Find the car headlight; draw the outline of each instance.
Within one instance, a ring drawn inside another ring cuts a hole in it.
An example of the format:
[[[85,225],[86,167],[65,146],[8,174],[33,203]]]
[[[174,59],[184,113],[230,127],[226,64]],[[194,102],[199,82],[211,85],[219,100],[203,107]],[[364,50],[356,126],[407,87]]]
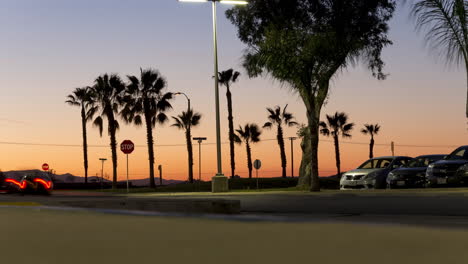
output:
[[[463,165],[457,169],[457,175],[461,175],[466,176],[468,175],[468,164],[464,164],[466,165]]]
[[[399,177],[399,175],[393,174],[395,173],[391,172],[388,174],[388,178],[386,179],[391,180],[397,180]]]
[[[429,164],[429,166],[427,168],[426,173],[426,177],[432,175],[434,167],[434,164]]]
[[[377,172],[372,172],[370,173],[366,176],[363,178],[366,180],[374,180],[378,174]]]

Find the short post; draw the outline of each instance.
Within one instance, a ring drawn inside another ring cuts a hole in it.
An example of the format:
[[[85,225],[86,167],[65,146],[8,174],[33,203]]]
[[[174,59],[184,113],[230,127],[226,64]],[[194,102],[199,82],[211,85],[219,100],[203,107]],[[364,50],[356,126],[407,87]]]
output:
[[[395,156],[394,151],[394,143],[392,140],[391,145],[392,156]]]

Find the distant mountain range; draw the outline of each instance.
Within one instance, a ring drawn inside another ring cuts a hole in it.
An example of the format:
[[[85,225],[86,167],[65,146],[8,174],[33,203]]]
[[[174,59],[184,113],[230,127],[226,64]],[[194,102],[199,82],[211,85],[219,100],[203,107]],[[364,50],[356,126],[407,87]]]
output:
[[[20,180],[23,176],[27,174],[36,175],[49,175],[49,173],[39,170],[20,170],[16,171],[11,171],[3,172],[6,177],[15,179]],[[58,175],[53,175],[55,181],[63,183],[84,183],[85,181],[84,177],[76,176],[69,173]],[[129,180],[133,186],[149,186],[149,178],[147,179],[143,179]],[[167,180],[163,179],[161,184],[166,185],[175,184],[183,182],[178,180]],[[102,178],[95,176],[88,176],[88,182],[100,182]],[[156,184],[159,185],[159,178],[156,178]],[[111,182],[108,180],[104,179],[104,182]],[[127,182],[125,181],[118,181],[121,182]]]

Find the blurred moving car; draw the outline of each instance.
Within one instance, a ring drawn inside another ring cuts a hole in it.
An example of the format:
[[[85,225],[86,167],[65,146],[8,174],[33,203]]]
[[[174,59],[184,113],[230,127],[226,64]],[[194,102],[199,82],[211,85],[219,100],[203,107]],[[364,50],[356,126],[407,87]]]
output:
[[[429,187],[453,185],[457,185],[468,184],[468,146],[462,146],[453,151],[450,155],[446,156],[443,160],[441,160],[429,165],[426,172],[426,176],[427,186]]]
[[[443,159],[447,155],[423,155],[417,157],[413,159],[406,165],[402,167],[393,170],[388,174],[387,181],[387,188],[409,188],[425,187],[426,183],[426,172],[427,168],[430,164]]]
[[[340,190],[359,189],[381,189],[386,188],[386,181],[388,173],[394,169],[398,168],[407,164],[412,158],[404,156],[385,156],[368,160],[356,169],[348,172],[344,173],[340,181]]]
[[[53,189],[53,185],[52,181],[49,176],[45,175],[25,175],[21,180],[17,180],[12,178],[5,178],[3,182],[4,183],[0,183],[0,189],[7,193],[26,193],[43,194],[50,195]]]

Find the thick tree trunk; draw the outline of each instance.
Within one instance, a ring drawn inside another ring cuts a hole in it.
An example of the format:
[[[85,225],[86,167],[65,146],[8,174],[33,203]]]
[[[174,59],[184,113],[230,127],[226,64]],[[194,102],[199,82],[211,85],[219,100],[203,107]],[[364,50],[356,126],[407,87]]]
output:
[[[340,155],[339,142],[338,135],[335,135],[334,138],[335,151],[336,159],[337,175],[341,175],[341,168]]]
[[[374,156],[373,152],[374,144],[374,139],[372,135],[371,134],[370,148],[370,152],[369,157],[371,160]]]
[[[301,144],[302,154],[302,158],[300,166],[299,173],[298,186],[304,188],[309,188],[311,184],[310,171],[311,171],[310,167],[311,161],[311,148],[310,131],[307,127],[303,132]]]
[[[307,131],[309,135],[305,134],[302,149],[308,152],[303,152],[303,156],[302,158],[299,185],[309,183],[310,191],[316,192],[320,191],[320,182],[318,168],[318,157],[319,135],[319,126],[321,109],[327,96],[329,87],[329,80],[332,75],[330,75],[328,79],[324,79],[325,81],[320,81],[320,86],[315,89],[312,87],[303,87],[303,92],[300,93],[307,110],[307,116],[308,122]],[[315,93],[310,92],[315,90]]]
[[[234,135],[234,127],[233,120],[232,99],[232,95],[229,88],[228,86],[226,96],[227,96],[228,116],[229,135],[230,151],[231,172],[231,178],[234,178],[235,174],[235,156]]]
[[[155,178],[154,173],[154,159],[155,161],[154,152],[154,144],[152,124],[151,120],[151,116],[149,113],[149,109],[147,112],[145,108],[145,120],[146,128],[147,140],[148,150],[149,168],[150,176],[149,174],[150,184],[150,188],[156,188]]]
[[[249,143],[250,142],[246,142],[247,161],[248,168],[249,172],[249,178],[252,178],[252,170],[253,168],[251,154],[251,149]]]
[[[466,116],[468,119],[468,63],[467,61],[465,68],[466,68],[467,80],[467,96],[466,101],[467,99],[466,104]],[[465,60],[467,59],[466,57]]]
[[[193,178],[193,149],[191,137],[191,132],[188,128],[187,130],[186,133],[186,137],[188,156],[188,174],[189,182],[192,183],[193,183],[194,179]]]
[[[82,106],[81,114],[82,120],[83,148],[84,161],[85,179],[85,185],[87,185],[88,181],[88,162],[87,143],[87,136],[86,119],[86,115],[84,106]]]
[[[308,118],[310,134],[311,154],[311,166],[310,170],[311,176],[311,182],[310,191],[315,192],[320,191],[320,187],[318,167],[318,156],[319,134],[320,110],[316,110],[314,106],[307,114]]]
[[[278,144],[280,148],[281,163],[282,169],[282,177],[285,178],[286,178],[286,168],[287,162],[286,157],[284,140],[283,135],[283,131],[281,125],[278,125],[277,138]]]
[[[109,129],[111,141],[111,144],[110,144],[112,152],[113,172],[112,188],[115,189],[117,188],[117,147],[116,132],[116,128],[115,121],[112,114],[112,118],[108,118],[109,122]]]

